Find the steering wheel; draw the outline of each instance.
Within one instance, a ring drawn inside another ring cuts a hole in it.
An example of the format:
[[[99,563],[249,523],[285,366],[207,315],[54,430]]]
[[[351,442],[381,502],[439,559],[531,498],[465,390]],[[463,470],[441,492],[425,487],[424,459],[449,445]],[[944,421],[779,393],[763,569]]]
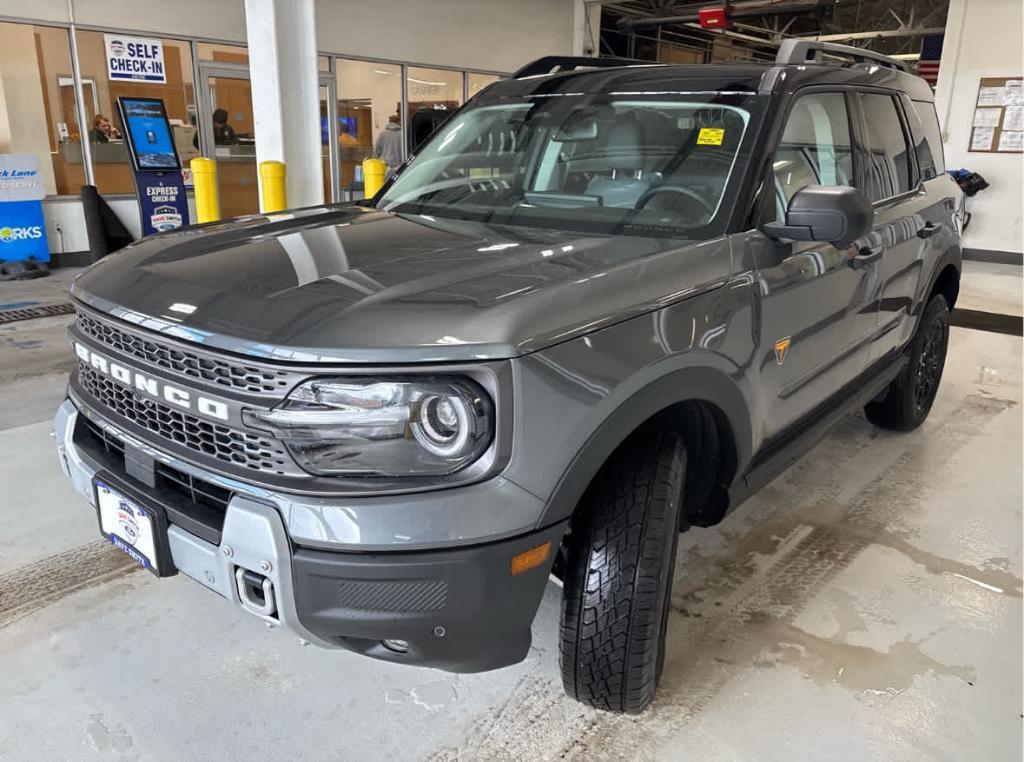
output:
[[[695,191],[684,186],[673,184],[664,184],[654,186],[649,189],[640,196],[636,203],[636,209],[643,209],[646,205],[655,195],[663,193],[674,193],[682,195],[696,202],[706,211],[709,219],[714,215],[715,209],[710,206],[707,200],[702,197]]]

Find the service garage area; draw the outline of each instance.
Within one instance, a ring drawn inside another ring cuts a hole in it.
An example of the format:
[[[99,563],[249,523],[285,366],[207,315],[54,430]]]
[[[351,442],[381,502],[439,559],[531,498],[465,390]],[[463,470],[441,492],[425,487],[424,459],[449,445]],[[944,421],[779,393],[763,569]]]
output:
[[[178,2],[0,1],[0,485],[0,759],[705,760],[1022,759],[1024,502],[1024,16],[1013,0],[685,3],[648,0],[378,0],[182,0]]]

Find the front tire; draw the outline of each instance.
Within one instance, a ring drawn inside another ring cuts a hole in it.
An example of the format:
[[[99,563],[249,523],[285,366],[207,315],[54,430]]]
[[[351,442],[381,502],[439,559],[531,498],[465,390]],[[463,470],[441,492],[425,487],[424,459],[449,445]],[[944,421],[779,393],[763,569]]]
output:
[[[560,660],[564,688],[569,695],[597,709],[634,714],[642,711],[653,699],[662,670],[672,582],[681,517],[682,490],[686,468],[686,453],[682,438],[674,432],[660,431],[635,436],[615,452],[584,495],[568,544],[561,627]]]
[[[870,402],[864,408],[867,419],[878,427],[898,431],[909,431],[918,427],[926,418],[933,404],[941,379],[948,345],[949,329],[949,308],[943,296],[935,295],[926,307],[908,351],[908,364],[892,382],[881,399]]]

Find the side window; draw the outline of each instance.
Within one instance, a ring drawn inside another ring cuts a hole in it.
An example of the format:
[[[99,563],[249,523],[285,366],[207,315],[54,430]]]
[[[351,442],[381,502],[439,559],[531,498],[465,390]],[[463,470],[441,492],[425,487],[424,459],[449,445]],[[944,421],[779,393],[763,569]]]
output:
[[[862,185],[872,201],[884,200],[909,191],[912,187],[912,162],[904,130],[893,96],[870,93],[861,93],[860,100],[867,132],[866,146],[867,158]]]
[[[781,140],[773,161],[773,172],[775,184],[776,218],[781,220],[791,198],[796,191],[807,185],[853,185],[853,165],[849,119],[845,96],[841,93],[816,93],[799,97],[794,104],[788,116]]]
[[[922,176],[925,180],[933,178],[944,172],[944,163],[942,141],[936,111],[933,102],[911,101],[923,131],[923,141],[915,134],[915,141],[919,164],[921,168]]]

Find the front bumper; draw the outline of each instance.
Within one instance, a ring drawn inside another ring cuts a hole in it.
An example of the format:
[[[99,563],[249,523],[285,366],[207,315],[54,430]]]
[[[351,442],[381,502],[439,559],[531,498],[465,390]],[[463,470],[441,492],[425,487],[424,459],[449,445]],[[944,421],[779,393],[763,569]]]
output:
[[[305,640],[327,647],[348,649],[376,658],[461,672],[484,671],[515,663],[526,657],[531,641],[530,628],[545,587],[553,558],[566,528],[565,523],[499,541],[430,550],[374,552],[343,552],[302,545],[286,529],[277,495],[260,498],[235,492],[227,504],[219,534],[190,531],[190,523],[173,517],[167,531],[170,554],[176,570],[270,624],[286,626]],[[132,477],[117,462],[76,443],[80,411],[67,399],[56,414],[54,429],[60,460],[76,491],[94,505],[93,479],[98,475],[128,495],[160,505],[161,495]],[[547,562],[514,577],[510,572],[511,557],[549,541],[552,547]],[[103,423],[110,432],[132,443],[131,437]],[[262,595],[251,593],[254,579],[262,585]]]

